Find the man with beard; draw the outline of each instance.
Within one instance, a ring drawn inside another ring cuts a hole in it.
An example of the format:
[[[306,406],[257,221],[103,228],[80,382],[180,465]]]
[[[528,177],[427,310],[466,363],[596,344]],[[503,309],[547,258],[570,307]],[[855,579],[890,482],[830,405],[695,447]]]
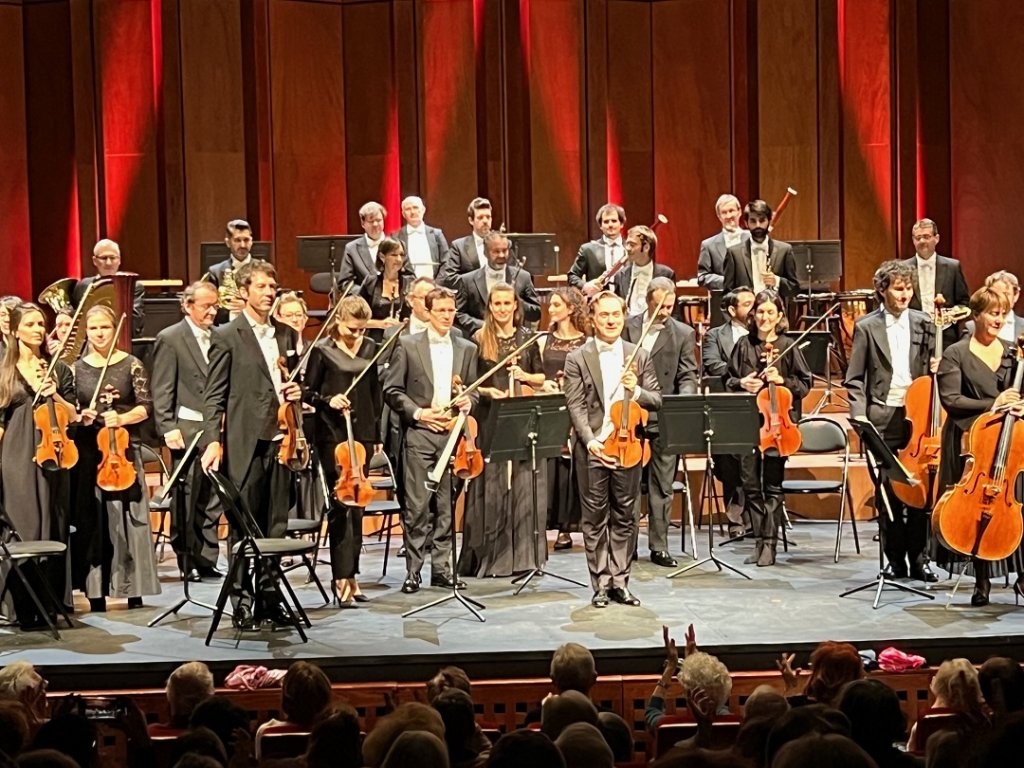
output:
[[[509,239],[498,232],[490,232],[484,238],[483,243],[485,258],[484,266],[462,275],[458,283],[456,303],[457,309],[457,324],[467,339],[482,327],[491,289],[498,283],[507,283],[513,286],[526,323],[539,321],[541,317],[540,301],[533,284],[531,274],[524,269],[508,265],[509,253]]]
[[[766,288],[776,290],[785,300],[796,294],[799,289],[795,259],[790,244],[775,240],[768,235],[772,214],[770,206],[764,200],[753,200],[744,208],[744,220],[751,237],[728,249],[724,264],[723,291],[731,291],[742,285],[752,287],[755,295]]]

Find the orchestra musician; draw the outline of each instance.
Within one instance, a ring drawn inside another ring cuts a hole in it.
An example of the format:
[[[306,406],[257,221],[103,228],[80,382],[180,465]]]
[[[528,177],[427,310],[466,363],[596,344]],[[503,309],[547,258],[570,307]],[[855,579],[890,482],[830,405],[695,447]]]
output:
[[[574,261],[567,275],[569,285],[579,289],[589,298],[605,287],[598,278],[624,256],[624,247],[622,239],[622,231],[626,222],[626,214],[622,207],[613,203],[607,203],[600,207],[596,215],[596,220],[602,233],[602,238],[581,245]]]
[[[478,577],[501,576],[542,568],[547,558],[546,538],[534,535],[543,523],[535,518],[532,500],[533,477],[530,461],[494,462],[486,464],[483,473],[468,485],[463,537],[464,543],[459,562],[459,574]],[[491,289],[483,325],[472,337],[478,348],[477,370],[481,372],[488,370],[529,339],[532,334],[524,327],[522,309],[513,286],[499,281]],[[532,345],[525,350],[505,368],[500,369],[481,385],[476,417],[481,430],[481,440],[487,440],[484,430],[492,403],[516,394],[513,382],[540,390],[545,379],[538,346]],[[546,496],[546,464],[538,465],[538,499]]]
[[[613,291],[626,300],[628,316],[632,317],[646,313],[648,307],[648,287],[653,279],[660,277],[666,278],[675,286],[675,273],[671,268],[655,261],[657,235],[647,225],[638,225],[629,229],[625,242],[625,250],[629,257],[629,263],[613,277]]]
[[[120,272],[121,262],[121,254],[119,244],[109,239],[102,239],[94,245],[92,261],[96,269],[96,274],[82,279],[77,282],[72,292],[72,301],[75,307],[79,306],[86,293],[88,286],[98,278],[111,277]],[[134,290],[132,312],[132,336],[137,336],[141,334],[144,320],[144,307],[145,289],[141,284],[135,283]]]
[[[472,229],[471,234],[453,241],[447,257],[442,265],[437,277],[438,285],[457,291],[461,276],[485,266],[486,262],[483,240],[491,230],[492,220],[492,207],[488,198],[476,197],[469,204],[467,210],[468,221]]]
[[[749,237],[749,232],[738,225],[742,209],[739,200],[734,195],[726,193],[720,196],[715,203],[715,213],[722,226],[722,231],[702,241],[698,258],[697,277],[698,285],[711,290],[723,291],[725,260],[729,248],[740,244]]]
[[[312,349],[307,365],[305,401],[316,407],[314,430],[316,453],[322,467],[330,497],[331,513],[327,522],[332,571],[338,605],[344,607],[369,600],[361,591],[357,579],[362,542],[363,508],[343,505],[333,492],[340,470],[335,461],[335,448],[349,439],[343,411],[348,410],[352,426],[352,439],[364,446],[368,460],[380,446],[379,427],[381,417],[382,397],[376,365],[370,368],[348,395],[344,394],[354,380],[369,364],[378,347],[365,333],[371,314],[370,306],[360,296],[348,296],[342,299],[329,335]]]
[[[739,286],[721,297],[721,308],[726,321],[722,324],[708,330],[701,345],[703,383],[713,391],[723,390],[728,377],[729,360],[736,342],[749,334],[749,318],[755,297],[753,292],[748,286]],[[722,496],[728,523],[729,537],[734,538],[744,535],[744,502],[739,460],[738,456],[731,454],[713,454],[714,475],[722,485]]]
[[[43,379],[49,359],[44,344],[46,332],[43,310],[34,303],[20,303],[9,311],[9,332],[6,336],[6,346],[0,369],[0,470],[5,512],[23,539],[68,542],[70,505],[69,471],[62,469],[44,469],[34,461],[39,440],[33,416],[34,408],[46,402],[32,403],[37,392],[44,398],[53,397],[56,410],[63,409],[70,421],[76,417],[74,376],[70,368],[62,362],[56,362],[49,378]],[[14,616],[23,630],[46,629],[45,619],[17,577],[11,577],[6,585],[12,601]],[[50,557],[41,563],[42,576],[58,600],[69,601],[66,579],[68,564],[65,557]],[[35,582],[34,589],[46,606],[41,583]],[[25,569],[25,575],[31,580],[36,580],[32,569]]]
[[[635,346],[621,339],[625,317],[625,300],[609,291],[602,291],[590,303],[595,336],[565,357],[565,390],[568,410],[575,433],[574,458],[581,501],[582,532],[593,591],[592,606],[606,608],[610,600],[627,605],[640,605],[639,599],[628,588],[635,526],[634,505],[641,486],[641,464],[627,468],[618,466],[615,459],[604,454],[604,441],[616,430],[609,418],[612,404],[624,398],[624,390],[630,390],[635,401],[643,408],[653,411],[661,406],[660,386],[648,353],[640,349],[634,361],[635,368],[623,369]]]
[[[161,434],[175,464],[183,458],[185,450],[202,427],[212,330],[218,306],[217,288],[207,281],[197,281],[186,288],[182,297],[183,320],[162,330],[154,342],[152,382],[153,412],[157,433]],[[197,460],[193,464],[189,482],[181,485],[185,494],[186,528],[179,531],[176,516],[172,515],[172,543],[183,579],[199,582],[202,578],[219,579],[224,575],[217,569],[219,550],[217,529],[221,508],[208,478]],[[189,567],[185,570],[184,554],[187,548]]]
[[[253,259],[239,271],[236,280],[246,304],[240,315],[226,325],[216,327],[211,337],[209,372],[205,395],[202,469],[216,471],[222,467],[265,537],[283,536],[287,526],[289,470],[277,461],[279,433],[277,413],[282,401],[299,401],[302,392],[297,382],[284,382],[277,360],[295,358],[296,335],[293,329],[274,323],[269,314],[277,291],[276,269],[269,262]],[[276,624],[291,625],[290,617],[276,601],[276,594],[269,583],[260,584],[256,595],[246,575],[242,573],[232,586],[233,622],[237,628],[254,628],[267,619]],[[230,531],[228,552],[241,537],[241,531]]]
[[[930,219],[923,217],[912,226],[912,238],[916,255],[903,261],[914,269],[913,281],[914,293],[910,307],[931,314],[936,303],[947,307],[962,306],[968,303],[970,296],[965,278],[958,260],[937,254],[936,249],[940,239],[936,223]],[[957,327],[953,325],[944,330],[944,346],[950,346],[961,336]]]
[[[427,474],[436,464],[448,440],[452,413],[441,409],[453,400],[453,376],[458,375],[464,384],[475,382],[477,350],[474,344],[451,333],[455,315],[455,298],[452,291],[439,286],[426,295],[425,306],[430,316],[430,326],[427,331],[400,338],[384,382],[384,399],[398,413],[405,428],[403,461],[404,467],[405,505],[403,519],[408,573],[401,589],[406,594],[418,591],[421,583],[421,570],[429,546],[431,559],[431,586],[451,587],[461,585],[449,564],[453,534],[452,473],[445,470],[436,492],[436,512],[432,511],[431,494],[426,488]],[[454,406],[467,414],[478,400],[477,392],[454,398]]]
[[[211,266],[204,278],[219,289],[220,301],[214,325],[222,325],[235,318],[246,305],[237,288],[237,276],[242,266],[250,262],[252,258],[251,251],[253,239],[252,227],[245,219],[234,219],[227,222],[225,230],[225,244],[229,250],[229,257]]]
[[[756,294],[748,324],[749,333],[735,342],[729,362],[726,389],[756,394],[771,383],[788,388],[792,394],[793,406],[790,417],[794,424],[799,420],[802,400],[811,389],[812,375],[799,348],[786,352],[793,344],[792,340],[782,335],[786,328],[785,308],[781,295],[767,288]],[[739,457],[746,512],[751,522],[755,538],[755,552],[744,561],[766,567],[774,565],[776,559],[777,535],[783,500],[782,487],[786,458],[778,455],[771,448],[763,457],[758,449]],[[769,344],[782,355],[778,363],[766,368],[764,362]]]
[[[693,329],[671,317],[676,301],[674,281],[666,277],[654,277],[646,289],[646,312],[626,320],[622,338],[633,344],[638,343],[648,352],[662,395],[696,394],[698,385],[695,350],[695,333]],[[664,434],[658,425],[658,411],[651,411],[646,432],[652,436],[650,461],[646,468],[648,479],[648,539],[651,562],[664,567],[677,567],[677,562],[669,552],[668,533],[673,495],[673,484],[679,464],[679,455],[666,451]],[[653,317],[657,318],[644,339],[640,341],[644,326]],[[635,504],[635,516],[639,522],[641,508],[639,494]]]
[[[72,471],[72,493],[75,500],[71,518],[73,530],[70,546],[73,586],[86,594],[92,612],[105,612],[107,597],[127,598],[129,609],[143,607],[143,596],[160,594],[150,527],[148,494],[136,427],[148,419],[152,403],[148,375],[138,358],[116,348],[114,312],[104,304],[89,308],[84,317],[89,351],[74,364],[76,396],[81,420],[74,437],[80,457]],[[130,434],[125,458],[135,467],[135,480],[127,489],[114,491],[101,489],[98,484],[98,474],[103,456],[97,441],[102,428],[110,430],[126,428]],[[93,408],[92,403],[98,384],[100,397]],[[113,346],[109,366],[103,371],[107,356]]]
[[[73,326],[73,322],[74,310],[68,306],[64,306],[57,310],[55,318],[53,330],[47,335],[46,344],[48,354],[52,355],[56,353],[68,336]]]
[[[359,287],[369,274],[377,272],[376,264],[379,245],[384,237],[384,221],[388,214],[383,205],[372,200],[359,208],[360,223],[365,235],[355,239],[346,244],[337,275],[339,285],[345,285],[351,280]]]
[[[10,334],[10,312],[23,301],[19,297],[12,295],[0,297],[0,359],[2,359],[2,355],[6,348],[7,339]]]
[[[1020,297],[1020,285],[1017,276],[1003,269],[987,276],[983,286],[1003,295],[1007,299],[1009,308],[1004,319],[1004,324],[998,335],[1000,339],[1009,342],[1014,342],[1024,331],[1024,317],[1016,315],[1014,309]],[[975,325],[973,320],[967,320],[964,324],[964,337],[973,336]]]
[[[882,304],[880,309],[859,318],[854,327],[852,349],[844,385],[848,391],[851,419],[867,420],[876,427],[888,446],[895,451],[904,447],[910,437],[905,407],[906,391],[914,379],[937,369],[938,362],[932,358],[935,324],[926,313],[908,308],[913,292],[913,270],[901,261],[886,261],[875,272],[873,282]],[[892,514],[891,521],[879,489],[876,493],[875,504],[890,574],[897,579],[909,577],[926,582],[936,582],[938,578],[929,567],[927,554],[928,510],[911,508],[898,499],[885,478],[886,494]]]
[[[401,203],[402,215],[405,223],[391,236],[402,244],[404,253],[408,256],[407,265],[413,276],[435,278],[448,255],[449,247],[442,230],[425,223],[423,219],[426,210],[422,198],[415,196],[408,196]]]
[[[470,337],[483,327],[490,294],[496,284],[503,283],[513,286],[524,320],[531,323],[539,320],[541,316],[540,300],[533,285],[532,277],[527,270],[509,264],[509,239],[498,232],[490,232],[482,239],[485,252],[485,265],[460,277],[456,298],[457,306],[456,322],[465,336]]]
[[[752,200],[744,207],[744,221],[751,237],[727,249],[724,266],[723,290],[730,291],[741,285],[752,286],[756,295],[767,288],[776,292],[785,300],[797,293],[799,286],[795,259],[790,244],[776,240],[769,235],[772,209],[764,200]]]
[[[366,327],[377,332],[372,336],[377,340],[382,339],[384,329],[397,325],[409,315],[409,307],[404,298],[414,277],[403,269],[403,265],[407,263],[405,246],[398,240],[386,236],[379,244],[377,254],[377,267],[374,272],[366,277],[358,289],[358,295],[366,301],[371,311],[371,318]]]
[[[1004,406],[1021,405],[1021,393],[1012,388],[1016,355],[1013,347],[999,338],[1009,306],[1005,295],[983,286],[971,296],[968,303],[974,323],[973,335],[957,342],[945,349],[938,368],[938,389],[940,400],[947,414],[942,436],[939,476],[940,489],[945,489],[957,483],[963,475],[966,461],[962,453],[963,438],[978,417],[990,410]],[[971,603],[974,607],[988,605],[992,578],[1010,572],[1018,575],[1013,587],[1016,596],[1024,595],[1024,554],[1020,547],[1007,560],[995,562],[972,558],[975,582]],[[956,556],[943,548],[936,555],[936,562],[945,566]]]

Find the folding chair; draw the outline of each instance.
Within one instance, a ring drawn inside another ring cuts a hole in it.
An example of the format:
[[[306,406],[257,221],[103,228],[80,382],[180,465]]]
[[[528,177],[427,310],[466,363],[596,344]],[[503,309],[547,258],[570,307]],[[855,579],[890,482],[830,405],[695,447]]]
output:
[[[373,500],[364,510],[364,517],[381,517],[381,523],[378,529],[370,535],[376,535],[379,542],[386,536],[382,575],[386,575],[393,529],[396,527],[395,516],[401,514],[401,504],[395,499],[397,482],[393,466],[385,452],[381,451],[370,458],[369,469],[371,485],[376,489],[386,491],[391,498],[380,500]],[[372,473],[386,470],[386,475]]]
[[[168,519],[171,513],[172,495],[168,493],[157,499],[149,499],[149,511],[158,513],[158,521],[154,536],[154,548],[158,550],[158,562],[163,561],[167,543],[171,543],[172,537],[167,531]],[[161,453],[145,443],[139,443],[140,456],[144,465],[154,463],[159,464],[161,477],[161,485],[165,484],[171,475]]]

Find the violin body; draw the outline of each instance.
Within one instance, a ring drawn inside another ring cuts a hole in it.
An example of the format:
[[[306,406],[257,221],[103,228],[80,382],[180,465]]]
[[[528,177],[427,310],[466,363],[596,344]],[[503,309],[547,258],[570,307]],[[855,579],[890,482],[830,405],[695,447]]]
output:
[[[801,437],[799,429],[790,417],[793,401],[792,392],[785,386],[770,384],[758,393],[756,403],[763,420],[760,430],[759,448],[763,456],[768,450],[775,450],[780,457],[790,456],[799,450],[801,443]]]
[[[478,477],[483,473],[485,462],[477,444],[478,430],[478,424],[475,418],[467,415],[461,438],[456,449],[454,461],[454,472],[458,478],[465,481]]]
[[[278,425],[284,435],[278,453],[278,461],[293,471],[302,471],[308,468],[310,461],[310,447],[303,429],[303,416],[300,402],[285,402],[278,409]]]
[[[79,456],[77,446],[68,436],[67,429],[69,422],[67,411],[63,408],[57,408],[52,396],[33,410],[33,420],[40,439],[35,452],[34,461],[41,469],[50,470],[69,469],[77,464]]]
[[[375,492],[363,469],[366,463],[366,450],[362,444],[354,441],[346,441],[338,444],[335,450],[335,460],[339,470],[339,477],[334,489],[336,498],[343,504],[348,506],[365,507],[373,500]]]
[[[646,464],[650,459],[650,443],[639,436],[639,429],[646,426],[648,422],[648,412],[629,396],[622,400],[613,402],[609,412],[610,422],[617,427],[604,443],[604,454],[616,460],[621,468],[631,468],[640,463]]]
[[[926,509],[931,506],[931,489],[938,471],[941,446],[941,430],[945,420],[945,411],[939,407],[933,376],[927,375],[919,377],[912,382],[906,393],[906,418],[910,425],[910,437],[905,447],[898,452],[898,459],[910,475],[919,481],[917,485],[912,486],[899,483],[892,483],[893,494],[907,506],[917,509]]]
[[[97,486],[103,490],[113,492],[128,490],[136,483],[137,475],[134,465],[127,457],[127,450],[129,443],[129,433],[124,427],[102,427],[97,434],[97,443],[102,457],[97,471]]]

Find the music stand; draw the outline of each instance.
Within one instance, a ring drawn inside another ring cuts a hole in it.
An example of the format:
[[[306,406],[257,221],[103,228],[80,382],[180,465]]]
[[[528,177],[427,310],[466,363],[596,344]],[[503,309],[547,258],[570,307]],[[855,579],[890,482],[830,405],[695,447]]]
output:
[[[663,398],[663,409],[659,414],[659,429],[666,429],[666,441],[672,450],[681,453],[698,453],[703,450],[706,459],[705,476],[713,474],[714,464],[713,453],[732,454],[749,452],[758,444],[759,420],[755,395],[738,393],[718,394],[705,392],[701,394],[668,396]],[[667,574],[666,578],[673,578],[708,562],[712,562],[720,573],[725,568],[751,581],[751,577],[739,569],[719,559],[714,550],[714,524],[708,519],[708,556]],[[666,418],[665,403],[672,403],[668,409]]]
[[[556,236],[550,233],[505,233],[504,236],[509,240],[511,259],[518,267],[536,276],[554,274],[559,271],[558,262],[558,248],[555,242]]]
[[[541,522],[538,495],[539,460],[560,456],[569,434],[570,422],[564,394],[494,400],[491,402],[484,442],[482,449],[488,463],[515,462],[529,461],[531,466],[533,529],[533,545],[535,554],[542,546],[546,551],[545,525]],[[535,576],[550,576],[583,587],[583,583],[539,567],[535,567],[513,579],[511,583],[520,585],[513,595],[518,595]]]
[[[200,430],[193,438],[181,459],[165,484],[162,492],[154,499],[162,501],[172,489],[178,486],[174,493],[174,511],[176,528],[181,531],[186,544],[182,552],[182,570],[186,577],[183,580],[183,597],[171,607],[149,622],[147,626],[151,627],[155,626],[172,613],[176,615],[181,608],[190,603],[214,612],[215,607],[191,598],[188,575],[191,569],[191,548],[189,544],[189,529],[187,525],[186,485],[191,479],[191,468],[198,455],[197,446],[204,431]]]
[[[350,242],[357,239],[363,235],[325,235],[321,236],[296,236],[297,256],[297,264],[304,271],[308,273],[329,273],[331,287],[329,293],[332,302],[338,291],[337,270],[346,246]]]
[[[869,473],[882,499],[886,514],[893,520],[893,515],[889,497],[883,482],[886,479],[912,486],[918,482],[912,478],[886,443],[874,425],[866,421],[851,419],[850,424],[860,438],[866,454]],[[891,576],[885,572],[885,527],[879,524],[879,572],[874,580],[842,593],[839,597],[846,597],[861,591],[874,588],[876,592],[873,604],[874,609],[878,608],[883,589],[888,586],[932,600],[936,597],[923,590],[898,582]],[[877,510],[878,514],[882,514],[882,510]]]
[[[201,268],[204,273],[209,272],[210,268],[216,264],[228,259],[231,255],[230,249],[222,239],[221,241],[201,242],[200,247],[200,260]],[[249,251],[252,258],[273,262],[273,245],[271,241],[253,241]]]

